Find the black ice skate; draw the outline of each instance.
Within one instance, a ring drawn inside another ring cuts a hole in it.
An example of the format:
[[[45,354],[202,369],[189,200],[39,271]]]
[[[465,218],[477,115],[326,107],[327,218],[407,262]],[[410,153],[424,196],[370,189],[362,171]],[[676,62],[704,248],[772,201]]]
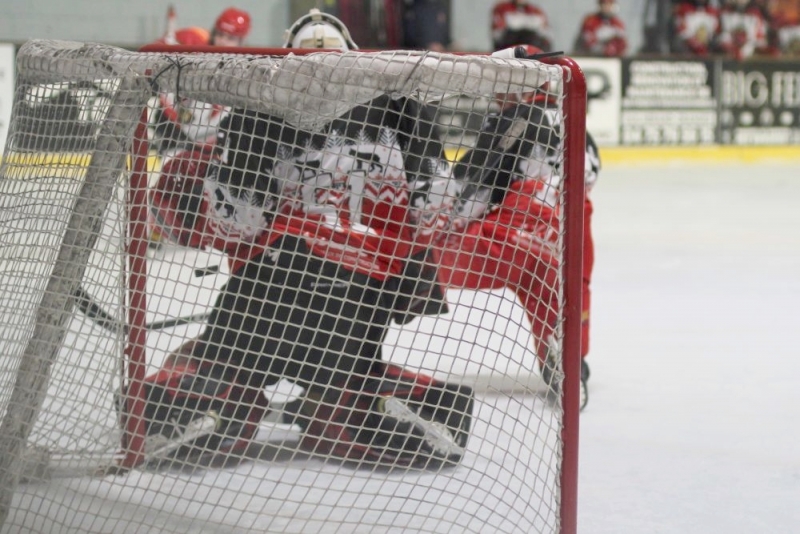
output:
[[[195,363],[184,363],[162,369],[145,379],[144,390],[145,406],[143,416],[146,427],[143,459],[142,464],[148,465],[157,464],[165,460],[189,460],[205,453],[234,453],[243,451],[255,436],[260,422],[267,410],[268,402],[262,390],[239,385],[217,367],[210,366],[199,371]]]
[[[590,369],[584,358],[581,361],[580,405],[580,409],[582,412],[588,402],[588,388],[587,384],[590,376]]]
[[[384,415],[381,425],[385,431],[388,427],[394,427],[389,432],[390,436],[387,445],[391,444],[395,449],[403,451],[415,450],[424,455],[430,456],[436,464],[446,461],[457,463],[466,451],[460,444],[455,433],[444,423],[436,420],[434,416],[426,410],[415,410],[403,399],[390,395],[389,397],[379,397],[376,408],[378,412]]]
[[[448,384],[390,365],[381,364],[382,369],[364,378],[353,378],[345,389],[330,388],[323,394],[307,394],[298,421],[304,432],[300,447],[316,454],[358,465],[369,464],[387,467],[434,469],[459,463],[464,455],[469,435],[473,405],[472,389],[464,385]]]
[[[544,362],[541,366],[541,373],[542,379],[547,387],[546,398],[551,404],[556,403],[561,395],[561,386],[563,379],[563,372],[560,367],[560,348],[552,338],[548,346],[547,353]],[[588,382],[590,375],[590,370],[586,361],[582,357],[581,362],[580,395],[580,409],[582,412],[588,403]]]

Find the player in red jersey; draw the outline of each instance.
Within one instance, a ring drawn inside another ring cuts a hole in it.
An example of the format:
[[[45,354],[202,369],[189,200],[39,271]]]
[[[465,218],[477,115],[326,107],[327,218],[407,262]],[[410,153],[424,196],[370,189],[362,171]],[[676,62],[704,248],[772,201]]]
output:
[[[689,54],[699,56],[708,56],[713,50],[714,43],[719,30],[719,10],[710,4],[708,0],[682,0],[673,7],[672,30],[672,52],[682,54]]]
[[[436,251],[440,280],[445,287],[469,289],[498,289],[506,286],[513,291],[525,308],[531,324],[536,353],[539,358],[544,378],[552,388],[557,388],[552,376],[553,364],[547,360],[554,356],[553,328],[558,310],[557,260],[553,248],[558,235],[556,190],[561,177],[559,166],[560,139],[555,133],[552,113],[555,108],[543,91],[519,95],[500,95],[501,113],[487,117],[474,149],[466,153],[453,168],[454,176],[470,184],[463,189],[460,209],[465,221],[463,231],[451,232],[441,248]],[[600,168],[599,152],[591,136],[587,134],[585,184],[587,194],[584,207],[584,255],[583,259],[581,408],[588,402],[589,367],[585,360],[589,350],[591,295],[590,288],[594,259],[594,246],[591,229],[593,206],[588,194],[596,182]],[[492,151],[505,144],[503,156],[498,158]],[[530,56],[542,51],[532,47],[526,47]],[[479,177],[472,176],[473,169],[485,168]]]
[[[610,57],[619,57],[624,55],[627,49],[627,40],[624,22],[616,15],[617,7],[617,0],[599,0],[599,11],[588,15],[583,19],[578,37],[576,41],[575,55],[584,55]]]
[[[716,41],[717,49],[728,56],[741,60],[762,52],[767,46],[767,25],[763,14],[760,9],[748,0],[726,0],[720,12],[720,29]]]
[[[527,44],[535,46],[545,51],[549,51],[552,46],[552,36],[547,15],[541,8],[531,2],[519,0],[497,2],[493,7],[491,29],[493,45],[494,50],[504,49],[514,44]],[[522,33],[533,37],[523,42],[513,36]]]
[[[201,46],[201,45],[222,46],[241,46],[251,30],[251,17],[246,11],[233,7],[227,8],[219,15],[210,31],[199,27],[176,28],[176,13],[173,7],[169,7],[167,17],[167,29],[164,36],[155,42],[172,45]]]

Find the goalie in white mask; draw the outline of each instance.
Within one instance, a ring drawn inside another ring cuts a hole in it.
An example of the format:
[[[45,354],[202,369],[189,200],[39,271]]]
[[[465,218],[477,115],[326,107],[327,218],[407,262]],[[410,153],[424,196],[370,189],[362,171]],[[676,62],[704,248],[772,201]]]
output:
[[[338,49],[344,51],[359,49],[353,41],[347,28],[338,18],[314,8],[306,15],[297,20],[285,33],[283,46],[287,48],[302,49]]]

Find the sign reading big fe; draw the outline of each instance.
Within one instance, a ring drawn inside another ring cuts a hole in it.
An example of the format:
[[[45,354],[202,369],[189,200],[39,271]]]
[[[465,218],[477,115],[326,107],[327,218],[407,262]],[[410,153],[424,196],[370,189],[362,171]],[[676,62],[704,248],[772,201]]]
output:
[[[724,144],[750,145],[759,144],[779,145],[800,143],[800,62],[775,61],[745,62],[723,61],[722,66],[720,84],[720,142]]]

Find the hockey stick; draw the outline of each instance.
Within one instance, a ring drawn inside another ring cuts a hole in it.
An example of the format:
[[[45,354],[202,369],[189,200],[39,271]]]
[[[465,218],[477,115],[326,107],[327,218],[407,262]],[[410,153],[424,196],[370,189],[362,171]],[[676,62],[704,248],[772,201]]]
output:
[[[101,307],[81,285],[78,285],[73,295],[76,300],[77,306],[86,317],[102,328],[114,333],[119,332],[119,322],[110,314]]]
[[[509,150],[523,135],[530,124],[525,117],[514,117],[509,127],[488,149],[489,156],[476,171],[470,172],[462,179],[465,184],[461,192],[455,212],[459,215],[465,217],[473,217],[488,206],[494,185],[490,183],[489,177],[494,173],[498,172],[498,167],[503,158],[510,155]]]
[[[540,52],[532,54],[528,54],[526,47],[522,45],[518,45],[493,52],[491,56],[496,58],[511,59],[524,59],[539,60],[564,55],[563,51]]]
[[[150,322],[145,325],[145,330],[160,330],[195,323],[201,323],[206,321],[210,314],[205,312],[192,315],[183,316]]]
[[[114,333],[118,333],[120,329],[120,321],[116,319],[97,302],[82,285],[78,285],[73,295],[80,311],[89,319],[102,328]],[[145,330],[161,330],[189,324],[205,322],[209,316],[208,311],[196,314],[165,319],[145,324]],[[198,278],[219,273],[220,265],[211,265],[207,267],[194,269],[194,275]]]
[[[90,320],[102,328],[113,333],[119,333],[120,329],[120,321],[116,319],[108,312],[100,306],[97,302],[82,286],[78,286],[73,296],[80,311]],[[209,317],[209,313],[205,312],[196,314],[171,318],[155,321],[145,324],[145,330],[161,330],[189,324],[204,322]]]

